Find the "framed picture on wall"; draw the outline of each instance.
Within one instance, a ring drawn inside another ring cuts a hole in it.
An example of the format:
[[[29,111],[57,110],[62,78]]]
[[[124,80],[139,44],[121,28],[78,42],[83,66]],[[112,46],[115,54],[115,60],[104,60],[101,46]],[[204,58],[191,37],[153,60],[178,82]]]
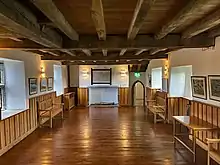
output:
[[[47,78],[41,78],[40,81],[40,91],[42,92],[47,91]]]
[[[220,101],[220,75],[210,75],[208,76],[209,92],[209,97],[211,100]]]
[[[48,91],[54,90],[53,89],[53,77],[49,77],[48,80]]]
[[[191,76],[192,92],[192,96],[198,98],[203,99],[207,99],[207,88],[206,77],[204,76]]]
[[[30,78],[28,79],[29,89],[29,95],[32,95],[37,94],[38,90],[38,85],[37,78]]]

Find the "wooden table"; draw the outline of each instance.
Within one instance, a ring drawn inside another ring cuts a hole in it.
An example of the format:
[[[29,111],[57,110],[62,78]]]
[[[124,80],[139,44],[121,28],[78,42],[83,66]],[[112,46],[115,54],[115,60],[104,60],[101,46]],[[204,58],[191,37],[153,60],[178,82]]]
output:
[[[196,162],[196,134],[200,131],[214,131],[218,129],[218,127],[211,124],[205,121],[193,116],[173,116],[173,131],[174,143],[174,147],[176,147],[176,141],[180,142],[183,146],[189,150],[193,155],[193,162]],[[176,131],[176,123],[180,123],[180,124],[185,126],[186,127],[191,130],[191,134],[189,133],[185,133],[187,134],[179,133],[179,135]],[[188,146],[185,142],[178,137],[181,135],[192,135],[192,147]]]

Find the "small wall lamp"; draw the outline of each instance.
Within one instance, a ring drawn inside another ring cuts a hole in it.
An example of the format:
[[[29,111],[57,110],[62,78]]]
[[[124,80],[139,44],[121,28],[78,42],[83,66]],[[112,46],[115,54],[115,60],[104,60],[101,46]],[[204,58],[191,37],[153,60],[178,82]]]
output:
[[[121,70],[120,73],[121,77],[125,77],[127,75],[127,71],[125,70]]]
[[[167,59],[164,64],[164,78],[167,79],[169,78],[169,61]]]
[[[45,78],[46,77],[44,68],[42,66],[40,70],[41,78]]]

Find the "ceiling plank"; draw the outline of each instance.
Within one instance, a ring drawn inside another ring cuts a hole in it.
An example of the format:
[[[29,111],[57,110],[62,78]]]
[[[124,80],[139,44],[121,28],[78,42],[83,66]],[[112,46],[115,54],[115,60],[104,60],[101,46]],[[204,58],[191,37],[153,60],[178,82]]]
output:
[[[77,55],[73,57],[64,55],[62,56],[57,57],[53,56],[48,56],[42,57],[42,60],[65,60],[82,61],[97,61],[114,60],[137,60],[141,59],[143,60],[148,59],[161,58],[165,58],[167,57],[166,52],[160,52],[152,56],[147,52],[145,52],[138,56],[134,56],[133,53],[126,53],[126,55],[120,57],[118,53],[109,53],[108,56],[102,56],[102,53],[93,53],[93,55],[91,56],[84,56],[80,54],[77,54]]]
[[[138,0],[133,16],[128,32],[128,36],[126,37],[130,40],[136,39],[135,38],[144,22],[146,17],[147,17],[148,13],[150,9],[153,5],[156,0]]]
[[[91,14],[92,16],[93,22],[94,22],[97,33],[100,40],[105,40],[106,38],[106,29],[105,25],[104,16],[103,7],[102,0],[92,0]]]
[[[77,40],[79,39],[79,35],[77,33],[68,22],[60,11],[56,6],[53,1],[54,0],[31,0],[32,3],[48,17],[59,29],[71,39],[73,40]]]
[[[188,4],[170,21],[161,28],[161,30],[154,36],[158,39],[164,38],[166,35],[172,32],[177,28],[184,24],[185,23],[190,19],[195,18],[197,18],[198,15],[202,15],[205,13],[207,13],[216,8],[216,6],[220,5],[220,1],[218,0],[190,0]]]
[[[185,31],[184,32],[182,36],[184,38],[190,38],[197,35],[210,29],[220,24],[220,9],[214,12],[214,13],[209,15],[206,17],[202,19],[192,26],[191,26]]]
[[[92,52],[90,50],[86,49],[82,49],[82,52],[88,56],[91,56]]]
[[[126,53],[127,49],[123,49],[121,50],[119,55],[122,56]]]
[[[108,54],[107,49],[104,49],[102,50],[103,56],[108,56]]]
[[[142,49],[138,51],[135,53],[135,55],[139,55],[144,52],[149,50],[147,49]]]

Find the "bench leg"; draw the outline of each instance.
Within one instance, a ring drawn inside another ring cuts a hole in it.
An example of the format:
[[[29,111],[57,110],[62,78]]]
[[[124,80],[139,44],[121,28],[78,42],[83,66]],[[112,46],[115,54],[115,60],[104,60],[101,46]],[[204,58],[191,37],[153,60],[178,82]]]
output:
[[[52,114],[52,110],[50,113],[50,128],[54,127],[53,126],[53,121]]]
[[[63,110],[61,111],[62,119],[64,118],[64,114]]]
[[[157,115],[158,114],[154,113],[154,124],[158,123],[157,122]]]

